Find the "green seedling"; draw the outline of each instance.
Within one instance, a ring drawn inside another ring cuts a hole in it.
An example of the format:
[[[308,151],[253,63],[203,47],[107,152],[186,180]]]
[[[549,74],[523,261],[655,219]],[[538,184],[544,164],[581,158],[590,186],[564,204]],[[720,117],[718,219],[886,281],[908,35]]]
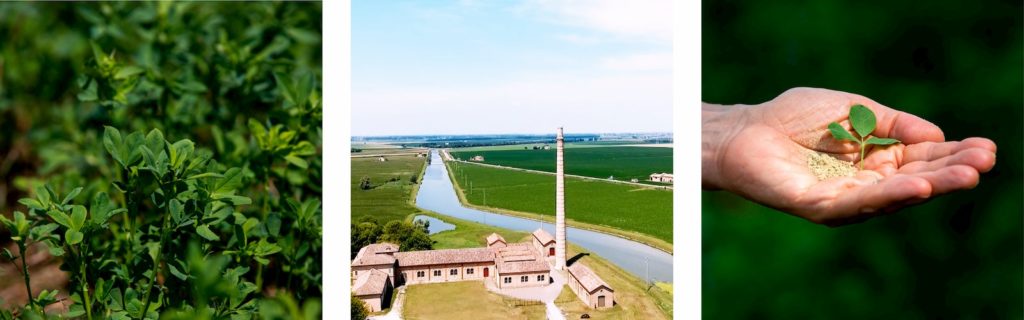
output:
[[[898,139],[874,137],[870,135],[876,127],[876,116],[871,110],[859,104],[850,107],[849,116],[849,121],[858,138],[855,137],[853,133],[849,132],[838,123],[834,121],[828,125],[828,129],[834,138],[841,141],[845,140],[857,142],[860,148],[860,160],[859,165],[861,170],[863,170],[863,163],[865,154],[868,146],[873,145],[878,145],[882,146],[900,143]]]

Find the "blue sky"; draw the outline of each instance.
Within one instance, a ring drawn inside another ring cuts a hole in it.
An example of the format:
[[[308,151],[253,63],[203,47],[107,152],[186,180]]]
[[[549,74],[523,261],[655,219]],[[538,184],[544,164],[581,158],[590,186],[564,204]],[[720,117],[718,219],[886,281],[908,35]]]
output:
[[[392,1],[352,0],[352,134],[356,136],[430,134],[551,133],[560,125],[568,132],[672,132],[672,29],[670,0],[620,1],[616,0],[566,1]]]

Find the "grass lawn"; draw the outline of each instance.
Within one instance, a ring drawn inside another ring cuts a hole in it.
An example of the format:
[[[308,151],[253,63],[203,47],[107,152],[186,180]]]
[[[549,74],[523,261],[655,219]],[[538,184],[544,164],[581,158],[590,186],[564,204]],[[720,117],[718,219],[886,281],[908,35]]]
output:
[[[418,183],[427,158],[408,155],[406,156],[387,156],[388,161],[381,162],[376,158],[351,158],[351,206],[352,222],[356,223],[365,219],[373,219],[382,225],[391,220],[405,220],[410,214],[422,212],[410,203],[410,198],[413,191],[418,185],[411,182],[410,177],[416,176]],[[360,190],[360,182],[363,177],[369,177],[373,188],[369,190]],[[394,178],[398,178],[394,181],[387,181]]]
[[[585,147],[566,148],[565,153],[566,174],[603,178],[607,178],[612,175],[616,180],[625,181],[635,178],[641,181],[649,179],[651,173],[673,172],[673,148],[649,147],[601,146],[590,145]],[[556,150],[526,150],[521,148],[512,150],[467,151],[455,150],[450,151],[453,157],[467,160],[474,156],[479,155],[485,158],[485,163],[489,164],[534,170],[549,172],[555,172]]]
[[[572,221],[600,227],[593,229],[624,235],[670,251],[672,240],[672,192],[667,190],[566,177],[566,218]],[[518,214],[554,221],[555,178],[550,175],[460,163],[448,162],[448,166],[457,187],[469,204],[495,209],[501,213]],[[643,235],[654,240],[650,242],[617,230]]]
[[[478,319],[482,320],[493,319],[543,319],[543,313],[540,318],[527,315],[534,312],[529,309],[511,306],[504,297],[488,291],[480,281],[464,281],[459,282],[413,285],[407,287],[405,301],[402,318],[412,320],[445,319],[457,320],[466,319]]]

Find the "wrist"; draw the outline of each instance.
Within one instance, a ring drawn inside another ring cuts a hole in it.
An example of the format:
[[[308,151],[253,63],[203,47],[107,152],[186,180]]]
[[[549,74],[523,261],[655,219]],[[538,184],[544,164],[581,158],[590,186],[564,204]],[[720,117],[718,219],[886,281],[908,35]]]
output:
[[[723,177],[723,168],[722,164],[730,143],[747,124],[747,120],[752,109],[750,105],[719,105],[702,103],[702,135],[701,140],[702,189],[727,189]]]

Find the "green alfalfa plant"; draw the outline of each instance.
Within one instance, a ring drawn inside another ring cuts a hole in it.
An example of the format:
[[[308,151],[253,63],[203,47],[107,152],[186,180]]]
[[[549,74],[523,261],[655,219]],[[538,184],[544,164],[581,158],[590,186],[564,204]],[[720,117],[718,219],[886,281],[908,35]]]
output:
[[[828,125],[828,129],[834,138],[841,141],[846,140],[858,143],[860,151],[860,156],[859,167],[863,171],[863,163],[867,147],[873,145],[885,146],[900,143],[898,139],[876,137],[869,135],[875,130],[877,123],[875,114],[869,109],[862,105],[858,104],[851,107],[849,114],[849,120],[854,131],[859,138],[856,138],[853,133],[849,132],[838,123],[834,121]]]

